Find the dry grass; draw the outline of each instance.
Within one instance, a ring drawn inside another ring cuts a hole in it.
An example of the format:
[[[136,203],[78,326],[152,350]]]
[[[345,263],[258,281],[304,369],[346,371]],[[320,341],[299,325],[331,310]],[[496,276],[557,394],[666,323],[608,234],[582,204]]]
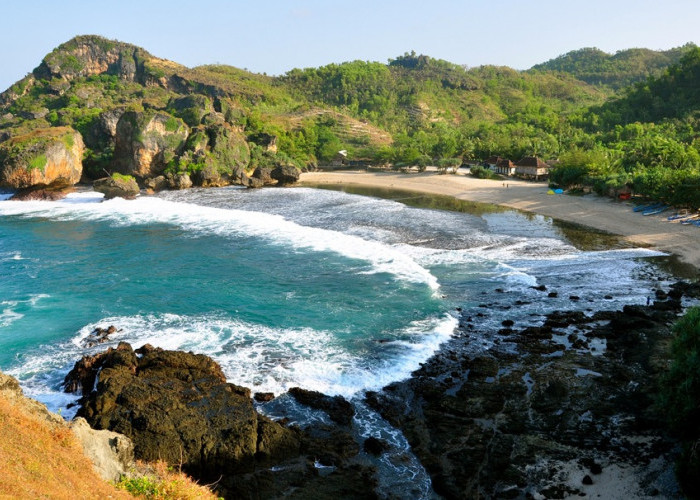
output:
[[[218,497],[207,488],[196,483],[189,476],[174,470],[164,460],[150,464],[138,464],[138,468],[145,471],[144,476],[122,480],[118,486],[140,498],[146,498],[150,500],[168,500],[172,499],[185,500],[217,500]]]
[[[102,480],[94,470],[91,462],[84,455],[80,446],[67,426],[50,424],[45,420],[29,414],[20,407],[13,404],[4,396],[0,394],[0,498],[42,498],[59,499],[132,498],[127,493],[118,490],[112,485]]]

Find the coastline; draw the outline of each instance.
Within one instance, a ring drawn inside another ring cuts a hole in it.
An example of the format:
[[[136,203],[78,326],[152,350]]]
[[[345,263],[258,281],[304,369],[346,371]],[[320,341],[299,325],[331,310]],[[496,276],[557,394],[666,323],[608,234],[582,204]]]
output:
[[[311,172],[301,174],[300,185],[315,186],[326,184],[351,185],[368,187],[398,189],[420,193],[452,196],[460,200],[494,204],[527,212],[531,212],[618,235],[633,244],[649,247],[678,256],[681,261],[700,270],[700,231],[696,226],[667,223],[668,213],[648,216],[633,212],[631,202],[622,202],[592,194],[584,196],[547,195],[547,184],[511,179],[503,181],[477,179],[467,175],[439,175],[433,172],[410,174],[388,172],[336,171],[332,172]]]

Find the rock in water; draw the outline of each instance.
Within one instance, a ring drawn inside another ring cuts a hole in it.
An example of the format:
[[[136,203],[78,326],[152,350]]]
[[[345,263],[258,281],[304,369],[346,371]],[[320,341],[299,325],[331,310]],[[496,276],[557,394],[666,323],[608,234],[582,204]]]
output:
[[[278,181],[278,185],[285,185],[292,184],[296,183],[299,179],[300,175],[300,171],[296,167],[285,165],[279,165],[270,173],[270,177]]]
[[[288,391],[298,402],[307,406],[326,412],[333,421],[341,425],[350,425],[355,412],[351,404],[341,396],[328,396],[316,391],[302,389],[298,387],[294,387]]]
[[[216,480],[220,475],[252,471],[256,465],[263,465],[273,460],[298,455],[300,446],[298,435],[293,431],[256,413],[248,389],[227,383],[219,365],[206,356],[152,348],[139,350],[140,358],[127,343],[121,343],[117,348],[80,360],[66,378],[66,390],[81,388],[84,396],[78,415],[84,417],[95,429],[107,429],[124,434],[133,440],[136,458],[152,461],[162,459],[172,464],[181,464],[184,470],[200,478]]]
[[[112,176],[96,180],[93,184],[93,189],[96,191],[104,194],[106,199],[111,199],[116,197],[120,197],[126,199],[132,199],[136,197],[140,191],[135,179],[131,176],[117,174],[113,174]]]
[[[0,144],[0,188],[18,189],[47,186],[62,187],[74,185],[79,181],[82,173],[82,158],[84,150],[84,145],[81,135],[70,127],[55,127],[35,130],[30,133],[13,137]]]

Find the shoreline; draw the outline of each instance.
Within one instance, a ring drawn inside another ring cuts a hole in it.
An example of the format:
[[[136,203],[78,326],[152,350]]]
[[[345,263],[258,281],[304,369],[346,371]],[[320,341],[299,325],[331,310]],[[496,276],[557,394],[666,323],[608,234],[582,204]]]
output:
[[[511,179],[501,181],[477,179],[467,175],[440,175],[431,172],[415,174],[407,174],[390,172],[336,171],[332,172],[308,172],[301,175],[300,184],[311,187],[326,184],[359,186],[377,188],[399,189],[419,193],[450,196],[460,200],[493,204],[541,215],[591,228],[620,236],[630,243],[652,248],[677,256],[681,261],[694,267],[696,271],[700,268],[700,229],[694,226],[669,223],[666,219],[669,213],[647,216],[632,211],[633,205],[629,202],[622,202],[592,194],[581,196],[559,195],[547,195],[547,184]]]

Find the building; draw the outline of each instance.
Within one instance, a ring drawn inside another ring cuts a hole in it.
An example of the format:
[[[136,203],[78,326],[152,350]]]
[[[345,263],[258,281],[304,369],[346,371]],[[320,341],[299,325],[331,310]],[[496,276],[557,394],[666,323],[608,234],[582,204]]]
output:
[[[346,150],[342,150],[337,152],[335,157],[331,162],[331,166],[336,167],[342,167],[347,165],[348,163],[348,157],[347,159],[348,154]]]
[[[540,159],[534,156],[527,156],[515,163],[516,168],[515,171],[515,175],[528,179],[541,180],[547,178],[550,170],[550,166]]]
[[[491,156],[484,162],[483,166],[493,171],[495,171],[496,165],[503,159],[499,156]]]
[[[494,170],[498,174],[508,176],[513,176],[516,172],[516,165],[512,161],[507,159],[501,158],[497,163]]]

